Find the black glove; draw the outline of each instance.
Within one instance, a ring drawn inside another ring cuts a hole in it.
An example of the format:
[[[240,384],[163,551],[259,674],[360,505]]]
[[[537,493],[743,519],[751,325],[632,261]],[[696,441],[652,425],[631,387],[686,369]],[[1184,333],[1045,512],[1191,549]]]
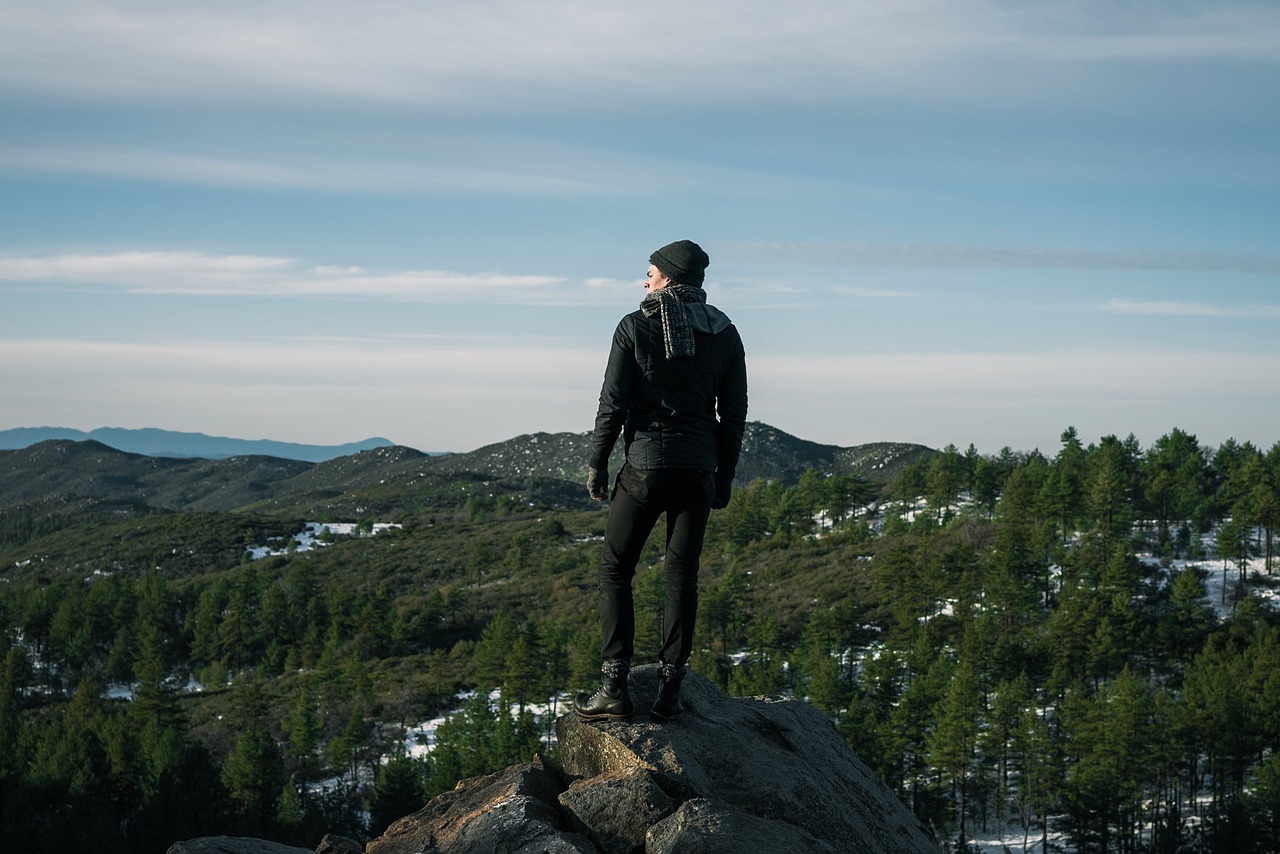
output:
[[[711,503],[712,509],[723,509],[729,504],[731,496],[733,479],[732,476],[726,477],[717,475],[715,481],[715,495]]]
[[[605,500],[608,496],[608,473],[607,468],[598,469],[589,467],[587,479],[587,489],[592,500],[599,501]]]

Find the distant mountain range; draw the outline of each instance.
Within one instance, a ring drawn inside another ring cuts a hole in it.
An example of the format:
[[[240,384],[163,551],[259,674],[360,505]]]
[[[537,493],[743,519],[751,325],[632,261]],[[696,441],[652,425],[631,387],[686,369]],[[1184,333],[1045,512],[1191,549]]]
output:
[[[359,490],[390,489],[395,485],[453,478],[538,484],[570,499],[582,498],[589,433],[540,433],[523,435],[466,453],[429,455],[407,447],[384,445],[316,462],[262,454],[248,454],[219,459],[147,455],[123,451],[96,440],[51,439],[18,449],[0,450],[0,513],[7,507],[107,502],[165,510],[231,511],[269,502],[293,502],[310,497],[336,497]],[[902,443],[877,443],[845,447],[808,442],[757,421],[748,424],[738,474],[740,484],[758,479],[791,483],[810,467],[824,474],[861,474],[873,479],[886,480],[911,463],[935,452],[925,446]],[[613,471],[622,463],[619,448],[610,466]],[[305,446],[277,443],[293,449]]]
[[[18,450],[48,440],[95,441],[121,451],[159,457],[222,459],[236,456],[259,455],[312,462],[321,462],[380,447],[393,446],[394,442],[380,437],[334,446],[304,444],[264,440],[250,440],[211,436],[205,434],[154,429],[99,428],[88,432],[67,428],[40,427],[0,430],[0,450]]]

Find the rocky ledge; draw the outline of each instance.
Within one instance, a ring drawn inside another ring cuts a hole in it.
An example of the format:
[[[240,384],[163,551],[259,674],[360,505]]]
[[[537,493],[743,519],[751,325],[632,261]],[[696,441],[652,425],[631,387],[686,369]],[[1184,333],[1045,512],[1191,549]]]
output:
[[[830,722],[808,702],[779,697],[730,698],[692,671],[683,684],[684,716],[663,725],[649,723],[647,712],[656,694],[657,666],[634,669],[630,685],[637,712],[629,722],[588,723],[569,713],[556,721],[561,763],[537,756],[531,763],[460,783],[364,846],[365,854],[458,854],[478,852],[521,854],[711,854],[715,852],[858,852],[862,854],[936,854],[941,849],[907,808],[850,750]],[[174,845],[169,854],[195,854],[207,839]],[[244,847],[235,854],[266,854],[269,849]],[[321,845],[335,851],[332,839]]]

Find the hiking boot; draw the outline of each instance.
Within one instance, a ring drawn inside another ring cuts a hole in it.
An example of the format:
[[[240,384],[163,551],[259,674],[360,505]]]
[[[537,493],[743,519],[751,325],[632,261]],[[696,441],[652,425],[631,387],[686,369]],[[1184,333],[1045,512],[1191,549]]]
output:
[[[681,715],[684,709],[679,696],[681,684],[685,674],[685,668],[663,663],[659,672],[658,692],[654,705],[651,710],[651,720],[658,722],[664,722],[672,720]]]
[[[628,718],[632,713],[633,709],[627,686],[629,667],[629,659],[606,659],[602,664],[603,681],[600,688],[593,696],[584,692],[577,695],[574,704],[574,710],[582,718],[588,720],[612,720]]]

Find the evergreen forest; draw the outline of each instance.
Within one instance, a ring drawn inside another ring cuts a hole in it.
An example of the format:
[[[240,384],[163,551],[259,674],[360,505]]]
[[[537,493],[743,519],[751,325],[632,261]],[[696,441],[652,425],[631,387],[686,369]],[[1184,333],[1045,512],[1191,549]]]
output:
[[[855,751],[952,852],[968,850],[1000,828],[1011,850],[1091,852],[1280,852],[1280,617],[1274,546],[1280,515],[1280,452],[1230,440],[1215,448],[1176,428],[1144,448],[1134,436],[1084,440],[1070,427],[1050,453],[943,448],[885,481],[809,470],[794,480],[738,483],[728,508],[713,513],[704,554],[694,668],[733,695],[790,694],[820,708]],[[552,500],[528,484],[469,479],[387,481],[353,493],[217,512],[163,512],[140,506],[0,510],[0,851],[163,852],[175,841],[210,835],[255,836],[312,849],[326,832],[366,841],[460,780],[554,753],[553,722],[572,692],[598,684],[595,572],[606,513]],[[636,573],[637,650],[657,650],[661,600],[661,524]],[[291,536],[313,521],[357,523],[355,529],[304,551]],[[431,752],[416,749],[414,726],[441,717]],[[276,552],[257,560],[249,549],[272,544]]]

